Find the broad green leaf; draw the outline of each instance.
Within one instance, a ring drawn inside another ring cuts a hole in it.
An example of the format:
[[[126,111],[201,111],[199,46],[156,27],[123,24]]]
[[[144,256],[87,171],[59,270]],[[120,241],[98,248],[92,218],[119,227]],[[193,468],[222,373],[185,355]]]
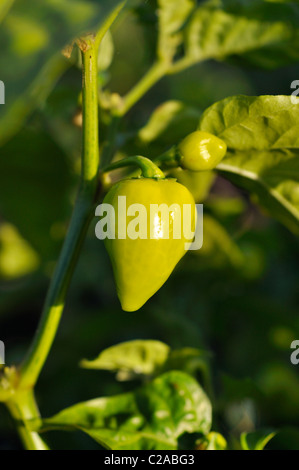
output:
[[[138,136],[143,143],[147,144],[157,140],[160,142],[172,145],[177,142],[191,132],[195,130],[201,113],[198,109],[188,106],[181,102],[173,100],[163,103],[154,111],[146,125],[139,131]]]
[[[180,0],[179,2],[176,0],[157,0],[158,6],[159,29],[158,50],[158,56],[161,61],[171,61],[175,54],[177,49],[183,41],[182,28],[195,6],[196,2],[193,0]]]
[[[147,385],[133,392],[109,398],[101,398],[81,403],[66,409],[49,419],[45,419],[42,424],[41,430],[61,429],[79,429],[86,433],[104,447],[114,450],[165,450],[178,449],[178,439],[182,434],[198,432],[205,434],[209,432],[211,425],[211,403],[197,382],[187,374],[176,371],[166,373]]]
[[[269,442],[276,434],[276,432],[262,431],[255,431],[257,432],[246,433],[242,433],[240,440],[241,444],[243,450],[264,450],[264,449]]]
[[[209,357],[209,353],[195,348],[184,348],[180,349],[171,351],[167,360],[164,365],[163,369],[164,371],[179,370],[187,373],[192,376],[197,377],[199,373],[205,389],[209,392],[212,391],[212,387],[210,371]]]
[[[224,437],[220,434],[215,432],[211,432],[206,436],[198,441],[197,444],[196,449],[199,450],[226,450],[227,446],[227,443]]]
[[[159,341],[151,340],[135,340],[116,345],[103,351],[96,359],[91,361],[83,360],[80,364],[82,368],[116,371],[118,380],[128,380],[153,377],[170,370],[180,370],[194,375],[199,369],[208,381],[208,367],[206,354],[197,349],[187,348],[176,350],[171,350],[169,346]]]
[[[298,104],[293,104],[290,96],[265,96],[255,97],[237,96],[226,99],[215,104],[206,110],[200,121],[200,129],[221,137],[228,144],[228,151],[227,156],[217,168],[222,174],[238,185],[248,190],[256,196],[260,204],[275,218],[279,220],[295,232],[299,233],[299,121]]]
[[[0,107],[0,144],[8,140],[20,129],[26,118],[32,111],[42,104],[60,77],[71,64],[63,58],[60,51],[74,39],[87,31],[97,31],[115,7],[123,2],[119,0],[102,0],[98,2],[78,0],[31,0],[29,9],[27,0],[15,0],[10,10],[1,23],[0,42],[3,46],[0,60],[1,80],[6,84],[6,105]]]
[[[20,235],[14,226],[5,222],[4,224],[0,225],[0,279],[9,280],[29,274],[38,268],[39,264],[39,258],[37,254],[27,242]]]
[[[83,360],[80,365],[85,368],[90,369],[96,369],[118,371],[124,375],[130,373],[136,375],[151,375],[163,366],[169,355],[170,349],[167,345],[161,342],[152,340],[137,340],[135,341],[125,342],[107,349],[100,354],[95,360],[91,361]]]
[[[191,63],[209,59],[222,60],[232,56],[239,56],[248,61],[261,67],[272,68],[297,61],[299,57],[299,7],[293,3],[270,3],[259,0],[217,0],[205,3],[197,9],[187,29],[186,38],[186,56]]]

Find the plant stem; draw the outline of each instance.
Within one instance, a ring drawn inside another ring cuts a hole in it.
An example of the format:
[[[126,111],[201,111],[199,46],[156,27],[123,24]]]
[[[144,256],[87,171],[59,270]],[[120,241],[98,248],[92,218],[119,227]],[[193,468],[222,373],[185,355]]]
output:
[[[32,110],[37,108],[44,102],[59,79],[72,64],[64,58],[60,52],[52,57],[40,70],[36,77],[27,89],[25,93],[21,94],[18,99],[11,104],[5,116],[0,121],[1,134],[0,137],[0,146],[2,146],[20,130],[25,120]]]
[[[199,58],[196,60],[187,56],[185,56],[181,59],[180,59],[172,64],[168,71],[168,74],[176,74],[181,72],[204,60],[204,58]]]
[[[18,432],[26,450],[49,450],[48,446],[47,446],[38,433],[31,431],[29,426],[29,421],[33,419],[35,420],[40,417],[39,411],[36,404],[34,396],[33,391],[29,390],[18,393],[12,400],[7,402],[6,404],[11,414],[17,423]]]
[[[125,115],[145,94],[148,90],[152,88],[162,77],[166,75],[169,67],[168,63],[160,62],[156,62],[151,68],[129,93],[124,97],[122,103],[121,107],[114,110],[114,115],[121,117]]]
[[[132,166],[136,166],[140,168],[143,177],[145,178],[164,179],[165,177],[164,173],[152,161],[145,157],[141,156],[132,156],[134,157],[129,157],[116,162],[104,168],[103,172],[109,172],[123,167]]]
[[[51,282],[39,326],[28,354],[20,369],[19,389],[27,389],[33,387],[39,376],[48,355],[56,334],[64,308],[66,295],[78,257],[83,242],[90,222],[97,188],[97,180],[99,161],[98,126],[97,65],[97,49],[93,38],[89,37],[79,43],[82,52],[83,72],[83,143],[82,160],[81,181],[78,196],[76,201],[67,236]]]
[[[101,27],[96,36],[95,42],[95,46],[97,50],[101,42],[105,35],[120,13],[123,9],[125,5],[128,1],[126,0],[117,5],[116,7],[111,13]]]
[[[180,166],[180,154],[179,154],[177,146],[175,145],[169,149],[164,153],[156,157],[152,160],[156,165],[164,170],[165,169],[169,169],[176,168]]]

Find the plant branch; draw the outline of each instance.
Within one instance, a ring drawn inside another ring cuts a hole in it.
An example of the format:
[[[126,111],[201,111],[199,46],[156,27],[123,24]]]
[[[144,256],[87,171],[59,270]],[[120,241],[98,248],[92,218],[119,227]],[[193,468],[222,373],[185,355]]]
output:
[[[90,222],[97,188],[97,181],[99,161],[98,126],[97,54],[94,38],[89,37],[80,41],[80,47],[82,52],[83,70],[83,144],[82,159],[81,182],[69,228],[61,254],[51,282],[39,326],[28,354],[20,369],[20,375],[19,388],[26,389],[33,387],[37,381],[48,355],[56,334],[64,308],[66,295],[78,257],[83,242]]]
[[[187,69],[204,60],[203,58],[195,60],[191,57],[185,56],[184,57],[178,60],[172,64],[168,71],[168,74],[173,75],[171,74],[176,74],[186,70]]]
[[[127,2],[127,0],[125,0],[117,5],[116,7],[111,13],[101,27],[96,36],[95,43],[95,48],[98,49],[100,45],[102,40],[120,13],[123,9]]]
[[[103,169],[103,173],[108,172],[121,168],[129,166],[136,166],[141,169],[142,176],[145,178],[164,179],[165,176],[158,166],[153,163],[154,162],[145,157],[141,156],[134,156],[132,157],[128,157],[111,164]]]
[[[122,117],[154,86],[161,78],[162,78],[166,75],[169,67],[169,63],[160,62],[156,62],[144,76],[122,100],[121,105],[112,112],[117,116]]]
[[[35,401],[33,391],[29,390],[16,395],[13,400],[6,403],[9,410],[12,416],[17,422],[17,429],[25,449],[28,450],[49,450],[48,446],[44,442],[37,432],[30,430],[28,422],[33,419],[35,420],[40,417],[39,411]]]

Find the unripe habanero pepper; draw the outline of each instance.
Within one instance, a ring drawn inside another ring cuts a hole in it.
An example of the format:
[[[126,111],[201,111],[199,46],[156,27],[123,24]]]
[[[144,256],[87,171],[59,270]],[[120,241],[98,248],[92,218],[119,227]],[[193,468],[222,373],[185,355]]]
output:
[[[215,168],[225,156],[227,150],[227,146],[225,142],[219,138],[209,133],[201,131],[195,131],[187,136],[178,146],[177,148],[179,155],[180,166],[185,169],[193,171],[202,171],[211,170]]]
[[[161,287],[166,281],[177,264],[187,251],[193,239],[196,225],[196,207],[193,197],[186,187],[178,183],[173,179],[157,178],[142,178],[125,179],[115,184],[106,195],[104,202],[113,206],[115,213],[115,218],[110,222],[115,224],[115,238],[105,238],[105,245],[111,260],[118,295],[123,311],[135,311],[141,308]],[[141,228],[135,221],[135,226],[138,230],[139,237],[119,236],[119,224],[125,224],[126,229],[136,217],[135,204],[142,205],[147,212]],[[126,208],[132,207],[132,211],[120,213],[119,197],[126,197]],[[184,217],[184,205],[189,206],[190,217]],[[178,231],[182,236],[176,238]]]

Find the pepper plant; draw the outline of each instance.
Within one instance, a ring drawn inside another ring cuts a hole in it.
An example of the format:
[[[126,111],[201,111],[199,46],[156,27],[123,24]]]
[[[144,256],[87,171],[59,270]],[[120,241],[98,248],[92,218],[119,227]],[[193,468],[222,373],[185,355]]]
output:
[[[56,82],[71,67],[82,68],[82,90],[78,95],[79,110],[73,123],[82,128],[82,155],[77,195],[65,240],[50,283],[39,325],[26,355],[20,364],[2,366],[0,378],[0,400],[9,410],[25,448],[31,450],[47,450],[47,430],[82,430],[103,448],[132,450],[151,449],[180,449],[183,436],[189,434],[189,449],[226,449],[227,443],[212,422],[212,393],[202,353],[194,349],[173,350],[161,341],[134,339],[106,349],[94,361],[82,360],[83,368],[115,371],[120,376],[142,382],[137,388],[118,395],[99,398],[72,405],[50,417],[41,416],[34,392],[56,336],[77,262],[88,230],[95,217],[95,207],[104,200],[113,204],[118,195],[130,195],[130,202],[188,203],[204,202],[217,175],[246,191],[267,214],[280,222],[296,235],[299,231],[299,207],[298,140],[299,116],[297,99],[290,96],[231,96],[215,103],[204,110],[192,109],[175,100],[161,103],[144,126],[134,131],[123,131],[130,112],[139,121],[140,101],[163,78],[185,73],[194,65],[210,60],[245,64],[271,69],[299,61],[299,7],[296,2],[252,0],[208,0],[204,2],[193,0],[108,1],[90,2],[55,2],[46,0],[41,7],[36,1],[37,15],[42,11],[59,16],[61,23],[73,14],[74,22],[59,39],[52,38],[51,51],[56,53],[39,70],[34,80],[5,113],[0,122],[0,143],[5,149],[35,109],[39,108],[51,93]],[[165,282],[184,253],[181,245],[165,240],[143,244],[138,240],[130,240],[129,245],[110,239],[106,245],[112,260],[118,293],[124,310],[138,310]],[[128,93],[122,96],[110,89],[108,70],[112,62],[114,28],[131,12],[148,35],[153,62],[151,67]],[[5,1],[0,8],[0,17],[7,37],[20,19],[25,1]],[[239,444],[245,449],[253,448],[262,449],[273,436],[273,432],[264,434],[243,435]],[[46,41],[42,33],[36,30],[36,39],[27,47],[42,50]],[[207,215],[204,222],[211,234],[219,232],[218,223]],[[175,129],[176,139],[166,144],[160,139],[171,126]],[[205,379],[201,383],[195,378],[199,369]],[[68,146],[66,132],[61,134],[62,144]],[[112,171],[131,166],[127,173]],[[15,51],[23,47],[19,38],[15,45]],[[18,109],[17,119],[9,118]]]

